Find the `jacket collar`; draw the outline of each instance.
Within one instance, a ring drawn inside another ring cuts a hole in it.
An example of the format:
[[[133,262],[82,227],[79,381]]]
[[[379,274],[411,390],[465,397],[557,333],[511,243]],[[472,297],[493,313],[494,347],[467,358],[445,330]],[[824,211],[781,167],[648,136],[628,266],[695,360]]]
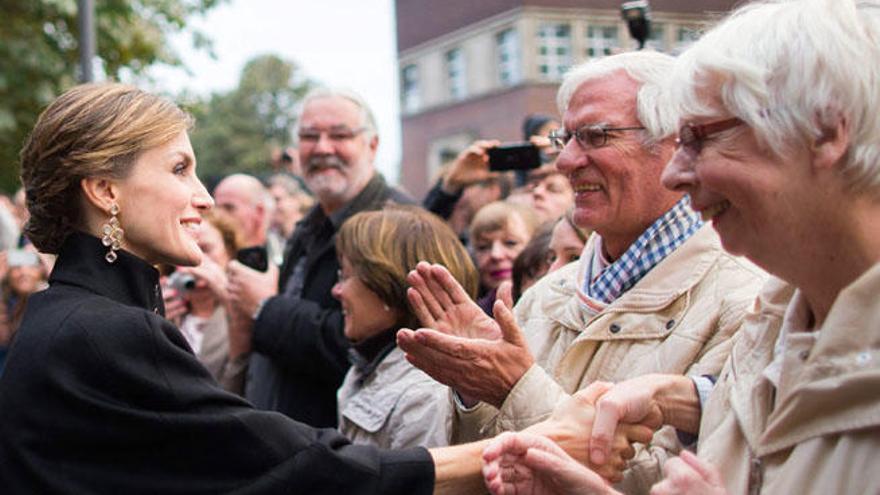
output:
[[[772,358],[772,348],[782,325],[779,313],[749,335],[741,336],[745,343],[732,358],[742,361],[741,373],[746,371],[751,378],[748,382],[737,380],[731,402],[747,441],[759,456],[786,449],[811,438],[863,428],[880,426],[880,409],[875,391],[880,389],[880,310],[876,295],[880,292],[880,264],[876,264],[839,294],[819,332],[816,343],[787,386],[775,392],[775,408],[769,399],[772,387],[763,393],[758,392],[769,386],[760,374]],[[790,303],[794,295],[793,286],[777,284],[776,293],[784,294]],[[772,299],[775,293],[771,293],[764,299]]]
[[[164,306],[159,285],[159,273],[155,268],[141,259],[123,250],[117,251],[118,259],[111,264],[104,259],[107,249],[97,237],[80,232],[74,232],[67,237],[60,251],[49,280],[50,284],[59,283],[79,287],[126,305],[142,308],[164,316]]]
[[[582,307],[578,287],[583,286],[586,270],[584,265],[586,256],[582,256],[576,267],[568,266],[551,275],[555,276],[550,288],[559,298],[547,298],[553,301],[552,307],[545,308],[547,314],[566,328],[587,328],[592,319],[611,312],[654,313],[668,307],[683,294],[689,291],[703,278],[719,257],[724,255],[718,236],[710,225],[705,225],[649,272],[633,287],[623,294],[603,311],[596,315],[592,315]],[[597,239],[595,233],[589,240],[583,252],[590,254]],[[565,301],[560,307],[557,301]]]

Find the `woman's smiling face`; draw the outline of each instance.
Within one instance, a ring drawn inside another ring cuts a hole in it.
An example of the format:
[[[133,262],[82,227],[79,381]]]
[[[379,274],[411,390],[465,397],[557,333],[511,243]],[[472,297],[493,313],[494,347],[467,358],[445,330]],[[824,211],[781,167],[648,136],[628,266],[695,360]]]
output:
[[[129,176],[117,183],[119,212],[119,221],[125,233],[122,248],[152,264],[164,263],[186,266],[199,265],[202,255],[198,242],[198,233],[202,220],[202,213],[212,207],[213,201],[195,173],[196,165],[194,154],[187,133],[182,132],[168,142],[145,151],[136,159]]]

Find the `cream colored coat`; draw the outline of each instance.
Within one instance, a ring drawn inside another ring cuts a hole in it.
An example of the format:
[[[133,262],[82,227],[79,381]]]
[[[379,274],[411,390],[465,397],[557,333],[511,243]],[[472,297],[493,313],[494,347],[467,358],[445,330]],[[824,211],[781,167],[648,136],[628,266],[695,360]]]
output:
[[[794,288],[775,279],[768,283],[759,300],[760,313],[747,321],[716,386],[705,407],[700,430],[699,455],[721,469],[723,480],[731,494],[761,493],[766,494],[876,494],[880,493],[880,395],[880,264],[877,264],[839,294],[818,334],[816,342],[809,351],[787,349],[784,355],[784,377],[778,390],[762,375],[763,371],[773,359],[774,347],[787,307],[793,296]]]
[[[731,256],[722,250],[717,234],[707,225],[661,262],[633,287],[599,314],[592,317],[582,308],[576,288],[584,276],[583,263],[573,263],[545,277],[526,293],[515,308],[516,319],[525,333],[536,362],[516,384],[499,411],[487,404],[480,404],[468,412],[456,407],[452,438],[456,443],[509,430],[520,430],[546,418],[560,401],[597,380],[615,382],[650,373],[718,374],[732,346],[731,338],[736,332],[766,277],[762,271],[744,259]],[[628,493],[646,492],[661,476],[660,469],[670,450],[676,452],[680,447],[674,432],[668,429],[657,434],[651,448],[641,450],[631,464],[621,488]],[[595,236],[590,241],[585,252],[591,252]]]
[[[399,348],[395,348],[379,364],[369,376],[363,377],[354,366],[350,368],[338,392],[339,431],[356,444],[370,445],[386,449],[397,449],[419,446],[429,448],[447,445],[449,412],[445,397],[448,389],[408,362]]]

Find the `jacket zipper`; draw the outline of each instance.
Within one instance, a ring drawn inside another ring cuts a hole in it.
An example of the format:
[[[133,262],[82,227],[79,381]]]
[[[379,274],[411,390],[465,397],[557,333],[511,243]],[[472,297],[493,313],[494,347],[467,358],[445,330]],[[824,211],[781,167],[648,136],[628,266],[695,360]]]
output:
[[[750,455],[750,466],[748,480],[748,495],[759,495],[763,484],[764,470],[762,461],[759,457]]]

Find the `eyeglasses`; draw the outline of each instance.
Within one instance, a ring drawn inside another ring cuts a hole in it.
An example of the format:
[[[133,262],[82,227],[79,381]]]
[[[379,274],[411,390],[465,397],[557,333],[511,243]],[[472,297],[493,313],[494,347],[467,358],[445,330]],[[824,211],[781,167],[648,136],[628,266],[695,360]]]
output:
[[[326,134],[330,141],[337,142],[349,141],[367,129],[366,127],[361,127],[354,129],[350,129],[346,127],[339,127],[328,130],[324,130],[309,128],[301,129],[298,134],[300,142],[314,143],[318,142],[323,134]]]
[[[676,141],[676,148],[683,148],[694,153],[699,153],[702,149],[705,140],[710,136],[738,126],[745,123],[740,119],[735,117],[727,119],[698,125],[691,123],[686,123],[680,127]]]
[[[644,126],[617,127],[617,128],[594,124],[581,127],[573,132],[570,132],[564,129],[558,129],[550,132],[549,137],[555,150],[562,151],[573,136],[583,148],[591,147],[596,148],[606,145],[609,133],[625,131],[644,130]]]

